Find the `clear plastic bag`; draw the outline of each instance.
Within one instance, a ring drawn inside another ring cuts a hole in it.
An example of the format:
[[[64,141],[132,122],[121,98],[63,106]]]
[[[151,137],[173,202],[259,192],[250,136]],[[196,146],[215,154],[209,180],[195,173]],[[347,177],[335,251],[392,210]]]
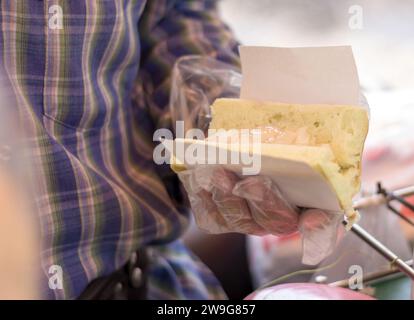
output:
[[[220,186],[217,178],[217,169],[206,167],[179,172],[179,176],[187,192],[194,213],[195,219],[200,228],[210,233],[237,232],[260,235],[272,233],[278,235],[292,233],[300,227],[303,237],[304,254],[303,258],[305,263],[314,264],[319,262],[327,255],[331,253],[335,244],[338,225],[342,215],[337,213],[326,213],[315,210],[306,213],[306,219],[301,220],[293,212],[299,212],[295,207],[290,210],[278,210],[278,207],[289,207],[274,182],[265,177],[251,177],[261,182],[255,181],[256,191],[262,189],[264,193],[258,194],[246,192],[248,185],[254,180],[241,180],[230,183],[224,169],[221,169],[225,182]],[[173,122],[184,121],[184,128],[185,132],[190,129],[197,128],[206,132],[211,119],[210,106],[216,98],[229,97],[239,97],[242,76],[236,68],[209,57],[195,56],[186,56],[179,59],[173,69],[172,87],[170,97],[170,110]],[[273,130],[269,133],[272,139],[286,139],[286,133],[275,135]],[[321,222],[315,224],[309,223],[312,220]]]
[[[207,131],[209,123],[211,119],[210,112],[210,106],[216,98],[222,97],[233,98],[239,97],[241,81],[241,75],[239,70],[233,66],[216,60],[206,56],[190,55],[181,57],[174,66],[172,74],[173,79],[170,96],[170,112],[172,116],[173,124],[177,121],[184,121],[184,127],[185,131],[194,128],[198,128]]]

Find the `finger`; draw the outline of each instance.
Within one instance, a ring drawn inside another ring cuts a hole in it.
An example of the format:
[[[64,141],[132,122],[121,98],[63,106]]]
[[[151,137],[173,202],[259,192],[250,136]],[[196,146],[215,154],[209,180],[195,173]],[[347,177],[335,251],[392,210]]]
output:
[[[213,172],[211,181],[212,185],[212,198],[222,216],[231,230],[238,232],[257,235],[264,235],[266,232],[252,217],[251,213],[246,201],[244,199],[233,194],[233,190],[236,183],[240,180],[236,174],[221,167],[219,167]]]
[[[299,217],[298,213],[293,206],[289,205],[287,201],[285,201],[277,187],[270,178],[259,176],[253,176],[238,182],[233,190],[233,194],[246,199],[253,218],[258,224],[270,233],[276,235],[283,235],[292,233],[298,230]]]
[[[191,204],[194,212],[194,216],[196,223],[200,229],[209,233],[224,233],[231,232],[232,230],[223,217],[212,198],[212,196],[210,192],[202,190],[195,195],[198,199],[192,202]]]
[[[217,207],[211,197],[211,193],[203,189],[196,180],[195,170],[186,170],[178,174],[180,180],[185,188],[191,207],[195,221],[198,227],[205,232],[216,234],[229,232],[231,231],[228,227],[226,222],[223,218]]]

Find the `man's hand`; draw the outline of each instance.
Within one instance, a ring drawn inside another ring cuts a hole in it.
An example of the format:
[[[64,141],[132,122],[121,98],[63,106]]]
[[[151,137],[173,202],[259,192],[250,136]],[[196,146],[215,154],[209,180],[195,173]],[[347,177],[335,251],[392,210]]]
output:
[[[259,176],[252,176],[241,179],[234,173],[219,166],[214,168],[208,167],[180,172],[179,176],[187,192],[198,226],[205,231],[212,233],[235,232],[257,235],[271,234],[278,235],[290,234],[298,230],[299,222],[299,210],[287,202],[283,197],[277,187],[270,178]]]
[[[286,201],[276,185],[270,178],[261,176],[252,176],[240,178],[234,173],[219,166],[213,167],[206,167],[183,171],[178,174],[187,192],[197,225],[203,230],[209,233],[217,233],[236,232],[254,235],[260,235],[271,234],[279,236],[301,231],[303,244],[303,264],[315,265],[332,252],[337,240],[337,232],[341,219],[341,215],[330,213],[317,209],[304,209],[300,210]]]

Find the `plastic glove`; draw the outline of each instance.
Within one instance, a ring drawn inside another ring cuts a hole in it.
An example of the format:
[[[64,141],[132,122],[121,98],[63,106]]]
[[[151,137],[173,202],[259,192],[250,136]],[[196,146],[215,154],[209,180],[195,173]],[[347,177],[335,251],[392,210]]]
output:
[[[336,214],[327,212],[317,209],[310,209],[303,212],[301,216],[299,229],[302,235],[303,254],[302,263],[310,265],[315,265],[322,261],[323,259],[331,254],[336,244],[338,233],[337,231],[343,216]]]
[[[337,228],[341,219],[341,215],[329,213],[317,209],[300,210],[287,202],[276,185],[269,177],[261,176],[250,176],[242,179],[234,173],[227,170],[222,166],[205,166],[190,170],[182,171],[178,175],[186,190],[194,214],[195,220],[199,228],[209,233],[217,233],[236,232],[255,235],[273,234],[278,236],[290,234],[299,230],[303,239],[303,264],[317,264],[325,257],[331,253],[336,243]]]
[[[245,200],[232,194],[232,190],[238,178],[232,173],[223,169],[214,169],[207,167],[200,167],[200,168],[185,171],[178,174],[185,188],[194,214],[195,220],[199,228],[209,233],[215,233],[238,232],[252,234],[264,234],[264,230],[252,220],[250,211]]]
[[[288,203],[282,196],[276,185],[268,177],[257,176],[240,179],[236,174],[221,167],[204,166],[196,169],[184,171],[178,174],[187,192],[196,222],[201,229],[210,233],[237,232],[256,235],[272,234],[279,235],[288,234],[297,231],[299,224],[299,210]]]

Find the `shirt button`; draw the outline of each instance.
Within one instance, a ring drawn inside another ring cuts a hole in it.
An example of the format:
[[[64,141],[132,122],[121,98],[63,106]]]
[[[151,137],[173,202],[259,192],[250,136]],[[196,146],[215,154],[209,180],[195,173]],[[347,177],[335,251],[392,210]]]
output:
[[[122,300],[124,299],[123,294],[123,284],[119,282],[117,283],[116,284],[114,290],[114,300]]]
[[[134,288],[139,288],[142,283],[142,272],[140,268],[135,268],[132,270],[131,277],[131,283]]]
[[[133,266],[134,268],[137,262],[138,258],[138,257],[136,252],[133,252],[130,257],[129,261],[129,265],[132,269]]]

